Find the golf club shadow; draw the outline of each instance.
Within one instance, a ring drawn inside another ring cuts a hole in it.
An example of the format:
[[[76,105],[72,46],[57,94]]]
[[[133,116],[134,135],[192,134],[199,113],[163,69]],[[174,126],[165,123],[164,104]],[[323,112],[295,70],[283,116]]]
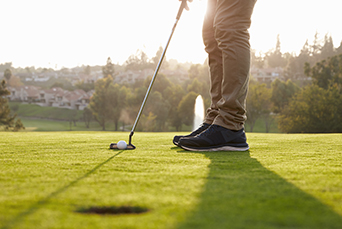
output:
[[[52,198],[68,190],[68,189],[95,172],[96,171],[101,167],[110,161],[114,158],[121,154],[124,150],[122,150],[110,157],[105,161],[99,164],[89,171],[82,176],[79,177],[72,181],[68,184],[64,186],[49,194],[49,195],[35,203],[30,207],[16,216],[1,228],[2,229],[7,229],[12,227],[16,224],[20,223],[24,218],[25,217],[35,212]]]
[[[267,169],[259,162],[255,158],[251,158],[249,152],[200,152],[176,151],[179,153],[200,153],[205,155],[211,162],[209,166],[209,173],[202,191],[199,198],[199,204],[184,222],[179,224],[177,228],[181,229],[190,228],[302,228],[339,228],[342,224],[342,217],[330,208],[314,197],[305,192],[275,173]]]

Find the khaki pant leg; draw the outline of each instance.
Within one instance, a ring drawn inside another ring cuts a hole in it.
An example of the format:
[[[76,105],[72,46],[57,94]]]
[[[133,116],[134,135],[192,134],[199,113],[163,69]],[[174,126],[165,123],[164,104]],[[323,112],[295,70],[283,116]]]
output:
[[[216,39],[218,46],[222,53],[222,64],[223,74],[221,88],[221,99],[216,103],[219,113],[216,117],[213,123],[232,130],[239,130],[243,128],[246,118],[246,99],[248,87],[250,63],[250,53],[249,34],[248,30],[251,23],[251,17],[256,0],[217,0],[216,10],[214,20],[215,39]]]
[[[207,110],[206,117],[204,121],[205,123],[212,124],[215,119],[219,113],[219,108],[218,110],[217,102],[222,98],[221,91],[221,86],[223,77],[222,60],[222,51],[219,49],[218,44],[215,38],[214,21],[215,14],[216,12],[217,0],[208,0],[207,11],[204,20],[202,34],[203,32],[203,40],[205,47],[205,49],[208,54],[209,75],[210,79],[210,85],[211,105]]]

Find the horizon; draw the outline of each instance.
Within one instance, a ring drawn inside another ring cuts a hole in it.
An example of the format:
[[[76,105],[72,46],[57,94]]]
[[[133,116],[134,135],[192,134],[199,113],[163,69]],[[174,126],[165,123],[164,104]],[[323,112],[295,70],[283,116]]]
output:
[[[22,67],[51,68],[57,70],[63,68],[71,68],[90,65],[90,66],[105,65],[107,58],[111,58],[113,63],[121,65],[139,50],[145,52],[149,58],[154,57],[160,46],[164,48],[174,22],[175,17],[179,7],[179,2],[175,0],[159,1],[155,0],[120,2],[98,1],[95,5],[89,2],[77,1],[70,2],[65,0],[48,2],[41,0],[27,1],[15,0],[13,1],[0,3],[3,12],[0,16],[0,20],[4,21],[2,30],[9,36],[2,36],[0,47],[1,52],[0,64],[11,63],[14,68]],[[307,39],[310,45],[316,32],[320,35],[318,39],[323,40],[326,34],[332,36],[335,48],[339,46],[342,39],[342,33],[337,25],[339,16],[338,12],[342,5],[342,1],[337,3],[332,0],[326,0],[324,5],[318,0],[311,1],[307,0],[298,1],[292,0],[259,0],[256,4],[254,11],[250,30],[251,38],[251,47],[258,53],[264,53],[275,48],[278,34],[280,35],[281,51],[298,54]],[[174,59],[181,63],[198,63],[203,64],[207,56],[202,42],[201,29],[207,1],[201,0],[196,0],[189,4],[191,11],[184,11],[166,54],[167,60]]]

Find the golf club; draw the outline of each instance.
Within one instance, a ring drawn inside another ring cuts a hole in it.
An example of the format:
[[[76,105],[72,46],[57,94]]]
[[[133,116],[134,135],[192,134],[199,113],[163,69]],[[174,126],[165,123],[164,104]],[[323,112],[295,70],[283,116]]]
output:
[[[187,2],[187,0],[182,0],[177,16],[170,35],[166,45],[161,56],[150,83],[139,111],[131,131],[129,137],[129,143],[127,144],[123,141],[121,141],[117,143],[111,143],[110,145],[110,149],[120,149],[120,150],[124,149],[128,150],[132,150],[136,148],[132,143],[132,137],[134,134],[134,132],[138,123],[143,110],[155,80],[165,55],[167,49],[178,22],[184,9],[188,9]]]

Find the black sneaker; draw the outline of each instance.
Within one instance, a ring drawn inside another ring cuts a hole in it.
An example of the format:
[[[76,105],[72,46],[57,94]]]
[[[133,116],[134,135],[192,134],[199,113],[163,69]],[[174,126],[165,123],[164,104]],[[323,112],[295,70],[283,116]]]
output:
[[[249,148],[248,143],[247,145],[244,129],[237,131],[230,130],[225,128],[218,125],[211,125],[209,128],[200,134],[194,137],[189,138],[185,137],[181,138],[178,143],[178,146],[186,150],[193,151],[247,151]]]
[[[183,136],[174,136],[173,141],[173,142],[177,147],[180,139],[180,138],[187,137],[194,137],[199,134],[206,130],[210,125],[211,124],[203,123],[199,128],[195,130],[191,133],[189,135]]]

